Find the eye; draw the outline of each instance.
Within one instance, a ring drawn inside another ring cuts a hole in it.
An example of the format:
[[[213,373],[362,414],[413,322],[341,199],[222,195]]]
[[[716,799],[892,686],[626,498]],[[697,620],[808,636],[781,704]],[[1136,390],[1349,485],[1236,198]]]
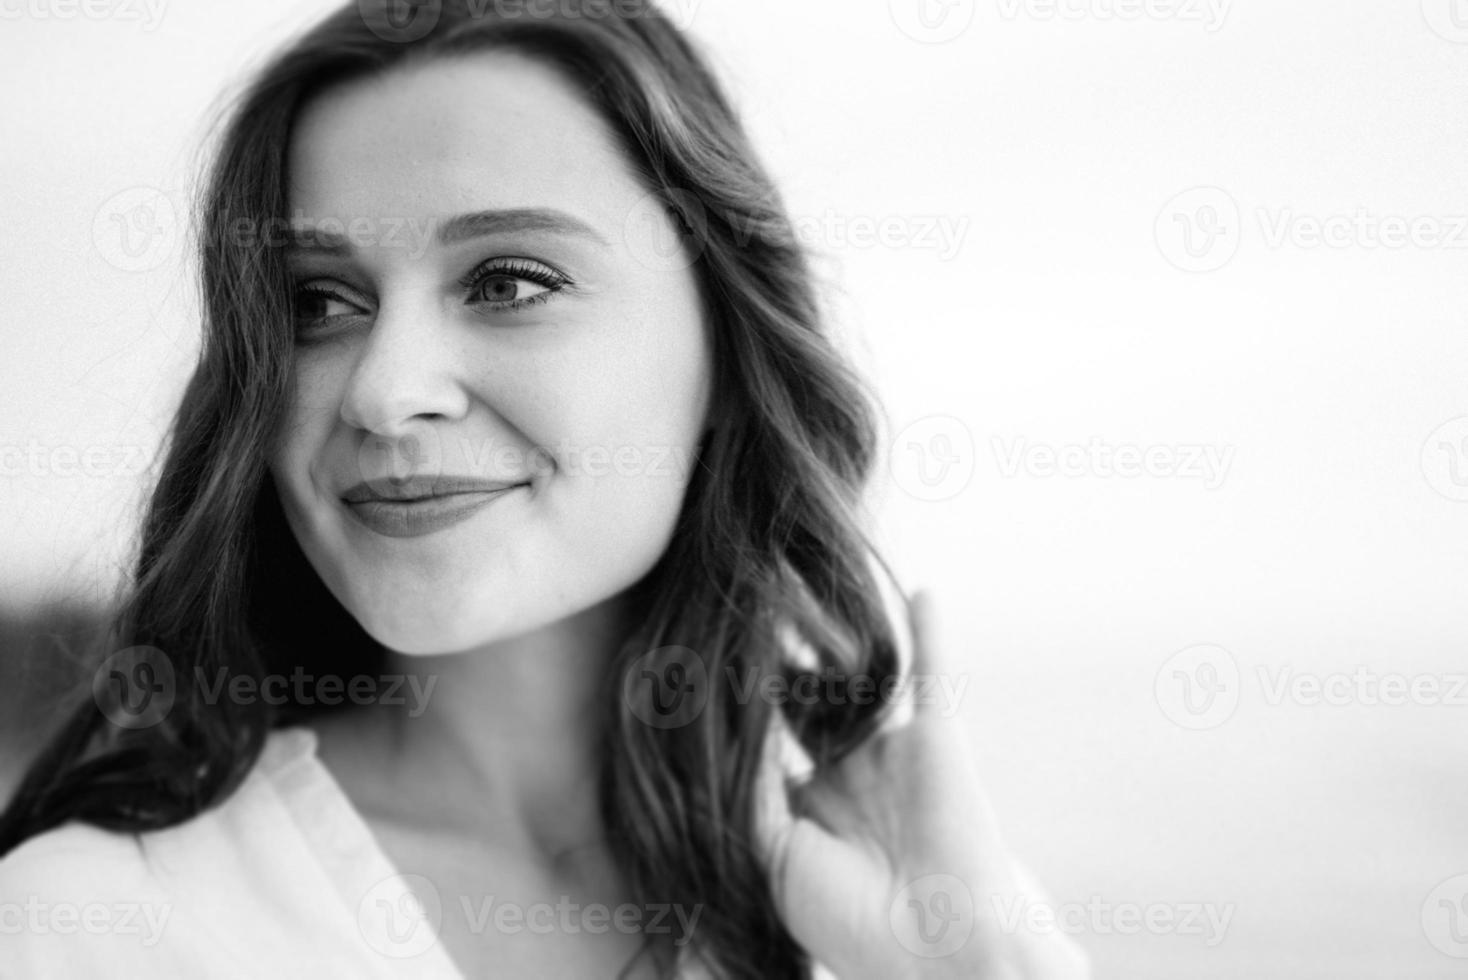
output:
[[[488,260],[475,268],[460,282],[470,292],[469,302],[483,304],[494,310],[512,310],[547,301],[556,293],[572,283],[569,277],[542,263],[530,259],[511,257],[499,257]]]
[[[361,314],[363,310],[357,303],[343,295],[341,291],[326,283],[307,283],[297,288],[293,296],[294,319],[298,329],[308,328],[336,318]]]

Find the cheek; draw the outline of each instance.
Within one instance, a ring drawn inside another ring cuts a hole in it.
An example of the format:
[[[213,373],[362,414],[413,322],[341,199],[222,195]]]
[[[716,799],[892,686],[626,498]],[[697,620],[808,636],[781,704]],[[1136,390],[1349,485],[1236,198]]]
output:
[[[599,333],[599,342],[586,352],[584,377],[579,382],[588,391],[594,391],[599,402],[599,422],[614,450],[618,444],[639,450],[695,443],[705,421],[712,371],[709,339],[690,275],[684,272],[650,278],[629,294],[613,329]]]
[[[689,290],[651,288],[630,295],[619,316],[608,317],[578,350],[573,361],[563,362],[556,379],[542,390],[555,391],[555,411],[568,419],[568,436],[586,448],[586,468],[600,475],[651,484],[666,483],[673,472],[666,458],[671,453],[687,453],[697,441],[705,417],[710,368],[707,344]]]
[[[631,318],[619,324],[615,341],[588,352],[578,371],[562,376],[551,389],[564,393],[556,399],[560,444],[547,445],[559,464],[565,509],[555,516],[565,532],[564,546],[580,553],[583,568],[646,570],[665,549],[677,519],[691,475],[706,414],[710,369],[706,347],[696,321],[653,322]]]

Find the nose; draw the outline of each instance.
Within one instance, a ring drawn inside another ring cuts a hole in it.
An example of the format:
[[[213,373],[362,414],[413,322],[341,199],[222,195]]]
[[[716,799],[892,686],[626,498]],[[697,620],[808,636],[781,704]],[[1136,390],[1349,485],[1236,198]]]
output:
[[[340,415],[349,426],[392,439],[409,433],[426,421],[459,419],[467,414],[470,396],[456,373],[463,353],[451,349],[450,331],[441,321],[442,314],[431,300],[417,302],[406,296],[382,302],[343,392]]]

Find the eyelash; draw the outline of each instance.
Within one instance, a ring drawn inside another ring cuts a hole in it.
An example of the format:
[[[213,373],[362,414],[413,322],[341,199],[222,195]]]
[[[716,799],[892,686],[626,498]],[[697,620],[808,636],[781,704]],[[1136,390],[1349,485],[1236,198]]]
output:
[[[572,284],[570,279],[561,273],[533,260],[514,257],[497,257],[485,261],[458,281],[465,290],[478,290],[491,276],[507,276],[530,281],[542,287],[546,290],[534,296],[503,302],[497,305],[487,300],[496,310],[514,310],[544,302],[565,287]]]
[[[543,287],[544,291],[532,296],[505,301],[478,300],[497,312],[511,312],[547,301],[567,286],[573,285],[573,281],[562,273],[536,261],[517,257],[497,257],[486,260],[457,281],[465,291],[477,292],[491,277],[504,276],[528,281]],[[355,301],[347,298],[337,289],[316,283],[307,283],[296,288],[294,297],[316,296],[356,306]],[[330,317],[307,318],[296,315],[298,332],[303,324],[319,324]]]

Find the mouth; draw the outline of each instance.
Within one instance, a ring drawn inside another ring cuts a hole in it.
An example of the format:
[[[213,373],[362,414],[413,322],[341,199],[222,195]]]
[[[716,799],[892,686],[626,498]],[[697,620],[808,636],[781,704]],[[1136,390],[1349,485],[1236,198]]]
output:
[[[481,510],[521,489],[529,488],[529,483],[511,483],[479,480],[470,481],[438,479],[427,493],[423,485],[413,486],[411,480],[396,486],[359,484],[342,496],[347,511],[365,528],[385,537],[402,538],[419,537],[453,526],[478,514]]]

